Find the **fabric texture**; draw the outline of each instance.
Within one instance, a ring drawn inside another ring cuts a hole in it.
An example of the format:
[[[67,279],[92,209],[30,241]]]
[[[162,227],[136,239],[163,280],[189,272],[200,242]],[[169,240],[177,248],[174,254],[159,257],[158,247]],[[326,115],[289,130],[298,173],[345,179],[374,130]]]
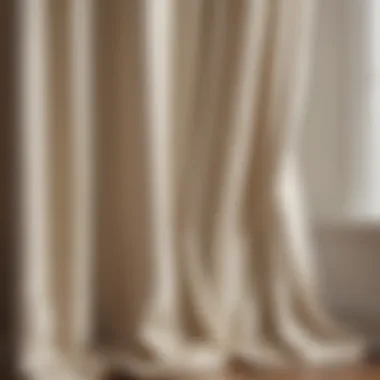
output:
[[[22,67],[24,229],[22,303],[23,328],[21,336],[20,358],[23,369],[35,379],[68,378],[92,379],[114,366],[148,377],[163,374],[193,374],[222,369],[237,360],[253,368],[273,368],[298,364],[325,365],[351,362],[362,358],[363,343],[332,321],[321,302],[309,235],[297,154],[297,140],[307,106],[308,74],[312,59],[312,36],[315,5],[312,0],[77,0],[67,1],[27,0],[21,11]]]

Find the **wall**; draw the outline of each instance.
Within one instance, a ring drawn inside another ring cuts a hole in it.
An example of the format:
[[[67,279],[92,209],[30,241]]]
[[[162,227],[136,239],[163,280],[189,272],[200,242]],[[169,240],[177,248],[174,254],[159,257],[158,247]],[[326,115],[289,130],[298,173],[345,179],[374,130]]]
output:
[[[376,143],[380,146],[380,141],[375,141],[374,149],[366,151],[365,138],[369,144],[374,135],[369,128],[377,126],[368,119],[369,110],[368,105],[369,83],[373,78],[368,78],[368,30],[366,26],[369,6],[372,0],[320,0],[316,36],[316,47],[311,87],[310,109],[307,117],[301,149],[301,155],[310,204],[311,215],[315,223],[316,255],[319,263],[323,287],[326,299],[332,310],[352,322],[360,329],[380,339],[380,274],[380,219],[379,214],[380,198],[378,203],[367,186],[374,180],[375,170],[370,170],[371,154],[376,156]]]
[[[380,339],[380,304],[379,300],[380,288],[380,278],[379,274],[380,262],[380,235],[378,226],[364,225],[360,226],[345,226],[321,228],[316,232],[316,250],[319,263],[322,282],[325,298],[332,311],[358,329],[377,341]]]

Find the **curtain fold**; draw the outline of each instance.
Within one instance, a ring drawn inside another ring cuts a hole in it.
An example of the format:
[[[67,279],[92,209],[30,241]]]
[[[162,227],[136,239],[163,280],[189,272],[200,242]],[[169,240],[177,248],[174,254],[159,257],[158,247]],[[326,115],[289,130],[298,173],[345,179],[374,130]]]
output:
[[[311,0],[111,0],[74,0],[68,1],[24,0],[21,9],[21,79],[24,227],[22,303],[23,329],[20,339],[20,358],[23,370],[34,378],[97,378],[111,366],[146,375],[200,373],[224,368],[236,360],[253,367],[268,368],[298,364],[319,365],[359,361],[365,346],[331,319],[320,299],[297,156],[297,140],[307,106],[308,74],[312,59],[312,33],[316,4]]]

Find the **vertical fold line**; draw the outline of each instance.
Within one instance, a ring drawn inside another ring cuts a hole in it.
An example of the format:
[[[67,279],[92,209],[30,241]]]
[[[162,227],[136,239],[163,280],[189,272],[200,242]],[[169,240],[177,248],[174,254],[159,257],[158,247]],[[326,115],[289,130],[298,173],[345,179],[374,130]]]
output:
[[[92,35],[93,9],[94,2],[90,0],[71,0],[70,27],[71,93],[72,105],[71,132],[73,152],[72,169],[73,175],[71,187],[73,192],[72,248],[73,262],[72,271],[72,343],[75,349],[82,349],[89,344],[92,331],[92,293],[91,289],[93,268],[93,222],[94,218],[93,207],[93,192],[95,171],[93,165],[95,158],[94,146],[93,109],[94,80],[93,69],[94,64]]]
[[[21,129],[20,134],[22,150],[21,164],[22,204],[21,218],[22,232],[22,281],[21,310],[23,321],[23,330],[21,340],[21,366],[23,370],[32,372],[50,365],[55,352],[55,328],[56,323],[51,288],[52,267],[50,262],[51,254],[50,228],[51,224],[49,205],[50,199],[49,157],[48,92],[48,28],[47,5],[45,0],[28,0],[19,5],[21,30],[20,73],[19,93],[21,104]]]
[[[226,311],[229,319],[232,317],[233,309],[236,302],[236,293],[241,285],[238,274],[243,270],[244,253],[230,253],[238,249],[245,249],[245,244],[241,239],[239,222],[238,218],[242,209],[241,200],[243,196],[243,190],[246,182],[247,172],[252,152],[250,152],[255,133],[252,127],[253,119],[258,103],[257,94],[260,77],[263,44],[265,40],[265,30],[268,10],[265,1],[260,0],[252,2],[247,2],[247,9],[244,18],[244,30],[241,39],[241,54],[238,68],[237,83],[232,114],[230,122],[232,126],[229,131],[229,143],[227,150],[224,179],[222,186],[222,191],[219,207],[222,211],[218,221],[219,239],[214,242],[216,251],[219,256],[220,282],[219,286],[224,295]],[[233,239],[233,243],[243,244],[239,247],[226,245],[226,236],[232,237],[236,232],[240,235],[237,240]],[[232,271],[236,277],[231,277]],[[258,318],[253,315],[253,319]]]
[[[194,150],[186,149],[186,159],[180,185],[183,189],[183,201],[188,203],[184,205],[183,216],[184,221],[183,232],[185,262],[187,266],[186,271],[186,279],[191,297],[195,306],[193,310],[201,322],[200,324],[211,334],[213,339],[219,340],[223,339],[223,332],[222,322],[218,315],[220,300],[215,288],[216,282],[205,273],[202,256],[203,252],[199,234],[199,218],[202,214],[202,205],[204,189],[208,175],[211,153],[210,146],[216,129],[215,114],[217,109],[218,91],[221,79],[224,41],[226,34],[226,26],[228,15],[228,5],[226,1],[220,1],[217,8],[215,2],[208,3],[212,24],[205,24],[211,28],[210,35],[203,37],[210,39],[210,50],[206,52],[206,63],[200,64],[200,76],[203,83],[197,82],[199,94],[199,99],[196,99],[195,116],[194,121],[200,123],[199,130],[193,131],[194,135],[189,137],[190,148]],[[210,314],[214,316],[210,319]]]
[[[152,343],[161,347],[165,343],[167,348],[171,346],[171,339],[177,340],[177,327],[178,322],[177,297],[178,286],[176,268],[176,258],[174,250],[174,211],[173,207],[175,196],[173,189],[174,171],[174,165],[171,146],[172,135],[174,126],[173,121],[174,114],[173,107],[174,49],[174,4],[172,0],[145,0],[145,18],[143,22],[145,29],[145,56],[147,79],[147,106],[150,154],[150,167],[152,194],[153,268],[154,277],[150,304],[148,306],[148,328],[145,332],[145,337]],[[156,323],[161,326],[159,330],[154,329]]]

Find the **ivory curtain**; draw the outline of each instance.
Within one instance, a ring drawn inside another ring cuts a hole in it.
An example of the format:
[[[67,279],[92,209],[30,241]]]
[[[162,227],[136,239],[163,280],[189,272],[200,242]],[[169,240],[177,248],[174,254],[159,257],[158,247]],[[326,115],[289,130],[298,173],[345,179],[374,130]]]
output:
[[[68,1],[20,0],[22,139],[23,167],[23,224],[22,331],[20,335],[20,362],[24,371],[36,379],[95,378],[107,367],[117,366],[144,376],[156,376],[162,373],[195,373],[221,369],[237,359],[253,367],[269,368],[297,363],[328,364],[360,360],[364,345],[332,322],[320,302],[297,162],[297,139],[307,105],[307,88],[315,5],[312,0],[74,0]]]

